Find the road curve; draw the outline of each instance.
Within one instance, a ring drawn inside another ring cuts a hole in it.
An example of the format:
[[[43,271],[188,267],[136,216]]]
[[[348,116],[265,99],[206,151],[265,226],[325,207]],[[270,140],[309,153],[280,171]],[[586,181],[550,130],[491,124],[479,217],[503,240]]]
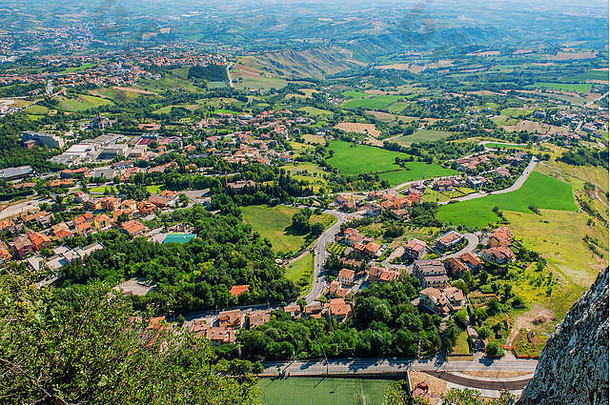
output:
[[[476,234],[472,233],[462,234],[467,241],[467,245],[463,248],[457,252],[446,254],[438,258],[438,260],[445,260],[451,258],[455,258],[459,257],[464,254],[471,252],[475,250],[479,243],[479,238]]]

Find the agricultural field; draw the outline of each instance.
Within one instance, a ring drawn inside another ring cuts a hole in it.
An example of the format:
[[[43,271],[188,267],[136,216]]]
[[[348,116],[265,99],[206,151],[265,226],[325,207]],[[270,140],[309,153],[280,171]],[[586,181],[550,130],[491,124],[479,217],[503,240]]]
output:
[[[315,192],[319,192],[320,188],[328,186],[328,183],[324,176],[328,175],[322,169],[313,163],[307,162],[295,162],[281,167],[291,173],[294,179],[306,182],[313,187]]]
[[[578,84],[568,83],[550,83],[544,82],[546,83],[536,83],[534,87],[538,88],[559,91],[586,93],[591,92],[592,85],[585,83]]]
[[[366,94],[366,97],[357,98],[353,98],[349,100],[342,104],[343,108],[350,109],[362,108],[375,110],[378,109],[383,109],[395,102],[404,98],[403,96],[393,95],[385,95],[373,96]]]
[[[312,117],[320,119],[327,119],[333,116],[333,113],[330,111],[310,106],[306,106],[306,107],[299,108],[298,111],[301,111]]]
[[[341,123],[336,124],[334,128],[350,133],[359,133],[369,135],[376,138],[382,133],[376,128],[375,124],[365,123],[343,122],[339,122]]]
[[[61,97],[59,104],[59,109],[69,112],[77,112],[95,108],[105,105],[111,105],[112,101],[102,98],[93,96],[83,95],[78,95],[77,98],[69,98]]]
[[[395,185],[414,180],[450,175],[458,173],[450,169],[446,169],[436,164],[428,164],[421,162],[407,162],[406,165],[410,170],[406,170],[395,164],[395,157],[407,157],[404,153],[363,145],[352,147],[350,143],[339,141],[335,141],[329,147],[335,152],[328,160],[329,164],[346,174],[376,173],[380,173],[380,178],[389,181],[391,185]]]
[[[446,205],[439,208],[438,215],[439,219],[455,224],[463,224],[469,226],[483,227],[491,223],[496,223],[499,218],[491,209],[496,206],[502,211],[530,212],[528,206],[533,205],[540,209],[571,211],[576,211],[576,206],[572,192],[572,187],[568,184],[534,171],[525,183],[519,190],[504,194],[491,195],[481,198]]]
[[[405,135],[400,137],[393,140],[395,142],[405,146],[409,146],[414,143],[418,142],[435,141],[445,139],[452,135],[450,132],[434,130],[416,130],[413,134],[409,135]]]
[[[383,405],[385,392],[392,380],[374,379],[329,378],[299,377],[284,379],[259,379],[258,386],[263,395],[263,405],[355,405],[365,403],[369,405]]]

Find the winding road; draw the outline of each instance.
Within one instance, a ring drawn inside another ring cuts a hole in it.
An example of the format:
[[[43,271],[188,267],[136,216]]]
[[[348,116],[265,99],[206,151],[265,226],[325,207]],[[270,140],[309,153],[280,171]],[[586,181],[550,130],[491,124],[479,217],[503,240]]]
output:
[[[328,210],[323,212],[332,215],[337,218],[337,222],[325,231],[322,234],[315,243],[313,248],[314,260],[314,281],[312,290],[303,298],[309,304],[316,300],[324,291],[328,287],[328,282],[323,270],[323,266],[327,256],[326,245],[334,240],[336,236],[340,231],[341,226],[345,221],[347,214],[334,210]]]

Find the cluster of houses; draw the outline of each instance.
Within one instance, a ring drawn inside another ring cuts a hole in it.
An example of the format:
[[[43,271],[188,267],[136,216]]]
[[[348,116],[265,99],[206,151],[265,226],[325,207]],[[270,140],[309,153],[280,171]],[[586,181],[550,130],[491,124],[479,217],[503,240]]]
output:
[[[373,238],[363,236],[357,229],[351,228],[346,228],[343,233],[343,242],[350,248],[343,253],[347,256],[352,251],[356,252],[356,253],[370,257],[376,257],[380,255],[381,245],[375,243]]]
[[[397,219],[408,219],[408,208],[415,202],[420,200],[425,188],[423,182],[405,190],[401,196],[397,191],[392,189],[369,192],[366,197],[366,201],[356,200],[351,195],[338,195],[335,201],[335,205],[341,210],[348,212],[354,211],[360,208],[364,207],[365,214],[372,217],[378,216],[385,212]]]
[[[6,243],[0,240],[0,261],[5,262],[12,259],[26,260],[35,270],[39,270],[42,266],[55,270],[78,258],[82,259],[93,251],[103,247],[98,243],[86,248],[70,249],[62,245],[66,239],[76,235],[85,235],[108,229],[114,226],[131,236],[139,236],[147,230],[146,226],[135,218],[145,217],[158,211],[168,209],[175,205],[177,195],[171,191],[164,191],[160,194],[151,196],[146,200],[138,202],[130,199],[124,200],[116,197],[108,196],[97,198],[92,198],[84,192],[75,192],[75,201],[81,202],[80,209],[86,211],[75,216],[70,220],[57,222],[53,214],[43,211],[26,214],[18,218],[8,219],[0,221],[0,231],[7,235],[12,235]],[[44,259],[38,254],[44,249],[52,249],[53,255]]]
[[[265,324],[271,320],[271,310],[246,310],[234,309],[219,312],[217,316],[212,318],[195,320],[190,325],[190,330],[194,332],[196,336],[205,338],[210,341],[212,345],[218,345],[231,343],[235,343],[238,331],[243,328],[252,329]],[[342,298],[332,298],[325,303],[315,302],[304,307],[294,304],[286,306],[282,308],[283,312],[290,315],[292,319],[296,319],[307,316],[318,319],[323,318],[331,318],[342,321],[353,316],[353,309],[351,304],[347,302]],[[229,291],[233,295],[239,295],[239,290]],[[246,286],[233,286],[236,287],[248,287]]]

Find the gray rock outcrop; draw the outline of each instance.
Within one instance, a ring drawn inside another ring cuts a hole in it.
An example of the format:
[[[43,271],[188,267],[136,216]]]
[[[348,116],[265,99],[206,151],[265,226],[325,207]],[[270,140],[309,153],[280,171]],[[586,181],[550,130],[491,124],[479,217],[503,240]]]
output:
[[[525,389],[517,405],[552,404],[573,405],[588,404],[603,405],[608,404],[609,369],[608,296],[608,267],[600,273],[592,286],[571,308],[564,319],[557,327],[542,352],[533,378]]]

